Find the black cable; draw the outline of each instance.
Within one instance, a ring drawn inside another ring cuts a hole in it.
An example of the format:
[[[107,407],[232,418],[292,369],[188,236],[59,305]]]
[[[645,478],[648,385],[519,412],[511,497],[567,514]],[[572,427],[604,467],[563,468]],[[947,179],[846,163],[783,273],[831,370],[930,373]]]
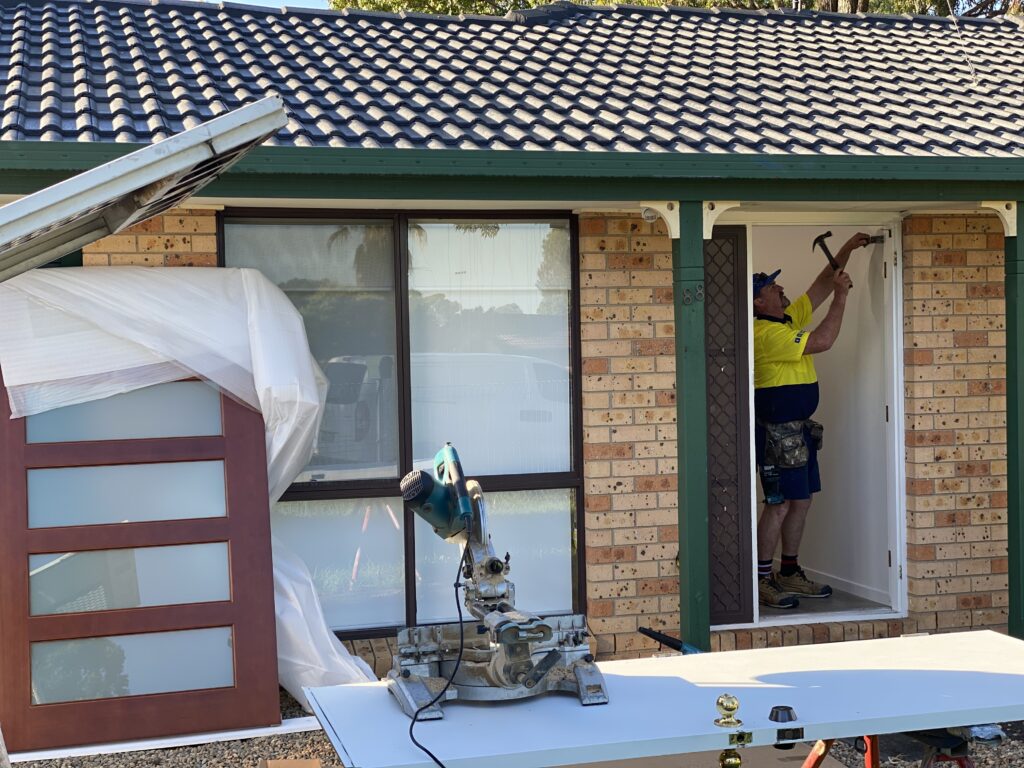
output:
[[[469,552],[471,541],[471,529],[472,519],[467,521],[467,542],[460,559],[454,588],[458,615],[459,637],[459,650],[455,665],[444,687],[432,700],[418,709],[410,722],[409,733],[410,740],[433,761],[440,768],[446,768],[442,762],[427,748],[416,739],[413,732],[414,727],[418,720],[420,714],[440,700],[451,686],[454,678],[457,673],[461,663],[464,647],[464,633],[462,607],[459,597],[460,577]]]

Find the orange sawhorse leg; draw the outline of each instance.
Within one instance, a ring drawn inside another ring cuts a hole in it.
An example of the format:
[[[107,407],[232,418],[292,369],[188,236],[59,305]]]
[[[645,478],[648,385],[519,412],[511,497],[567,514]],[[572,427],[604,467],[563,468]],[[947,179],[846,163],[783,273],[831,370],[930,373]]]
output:
[[[819,740],[812,749],[801,768],[820,768],[824,762],[825,757],[830,753],[834,740]],[[864,737],[866,747],[864,758],[865,768],[880,768],[880,755],[877,735]]]
[[[820,768],[831,749],[834,740],[819,740],[814,746],[803,764],[802,768]]]
[[[864,756],[864,762],[865,768],[880,768],[880,753],[878,740],[878,736],[865,736],[864,740],[866,744],[866,750]]]

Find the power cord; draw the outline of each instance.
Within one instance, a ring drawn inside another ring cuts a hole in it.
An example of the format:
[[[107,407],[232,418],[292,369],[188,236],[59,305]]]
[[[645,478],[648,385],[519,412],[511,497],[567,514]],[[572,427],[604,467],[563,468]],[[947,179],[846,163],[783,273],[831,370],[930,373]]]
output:
[[[467,521],[467,542],[459,562],[454,588],[458,615],[459,637],[459,652],[453,669],[441,691],[429,702],[418,709],[415,713],[410,723],[409,736],[412,742],[422,751],[440,768],[447,768],[433,753],[416,739],[413,732],[414,726],[419,720],[419,715],[425,710],[432,706],[443,697],[452,684],[453,680],[459,669],[464,651],[464,639],[463,616],[461,602],[459,598],[460,579],[469,551],[469,544],[472,539],[471,534],[472,519]]]

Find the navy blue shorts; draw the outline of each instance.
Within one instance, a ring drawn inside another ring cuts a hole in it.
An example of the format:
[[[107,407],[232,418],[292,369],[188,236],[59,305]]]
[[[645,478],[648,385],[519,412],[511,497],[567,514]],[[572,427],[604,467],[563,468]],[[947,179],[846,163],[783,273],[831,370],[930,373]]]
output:
[[[805,500],[821,490],[821,484],[817,451],[808,431],[805,427],[804,435],[808,450],[808,461],[805,467],[790,469],[779,469],[779,482],[781,495],[786,500]],[[755,454],[759,475],[761,474],[766,440],[766,432],[764,428],[755,423]],[[762,490],[765,484],[762,475]]]

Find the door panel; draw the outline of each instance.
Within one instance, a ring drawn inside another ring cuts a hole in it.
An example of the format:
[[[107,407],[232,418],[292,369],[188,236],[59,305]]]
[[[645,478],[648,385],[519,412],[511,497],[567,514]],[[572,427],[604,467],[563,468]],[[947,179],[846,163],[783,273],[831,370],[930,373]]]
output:
[[[710,590],[711,625],[751,622],[753,618],[753,605],[750,494],[751,457],[749,448],[748,359],[747,343],[749,324],[747,305],[746,229],[741,227],[715,227],[711,240],[705,240],[705,311],[708,418],[708,483]]]
[[[272,570],[263,422],[259,414],[220,395],[221,429],[203,429],[205,436],[26,444],[26,419],[11,420],[6,391],[0,386],[0,524],[5,535],[0,538],[0,721],[10,750],[37,749],[274,724],[279,718]],[[106,473],[100,482],[65,488],[63,496],[53,497],[41,527],[30,528],[29,499],[47,498],[47,489],[30,491],[30,472],[37,483],[62,473]],[[202,568],[217,584],[188,583],[199,577],[181,556],[200,552],[213,553]],[[173,471],[177,465],[187,471],[200,468],[204,486]],[[93,435],[125,434],[123,430],[99,429]],[[62,606],[57,610],[38,610],[41,605]],[[163,468],[139,482],[153,467]],[[32,614],[31,595],[35,595],[36,615]],[[94,514],[84,516],[88,501]],[[108,408],[104,418],[118,417]]]

